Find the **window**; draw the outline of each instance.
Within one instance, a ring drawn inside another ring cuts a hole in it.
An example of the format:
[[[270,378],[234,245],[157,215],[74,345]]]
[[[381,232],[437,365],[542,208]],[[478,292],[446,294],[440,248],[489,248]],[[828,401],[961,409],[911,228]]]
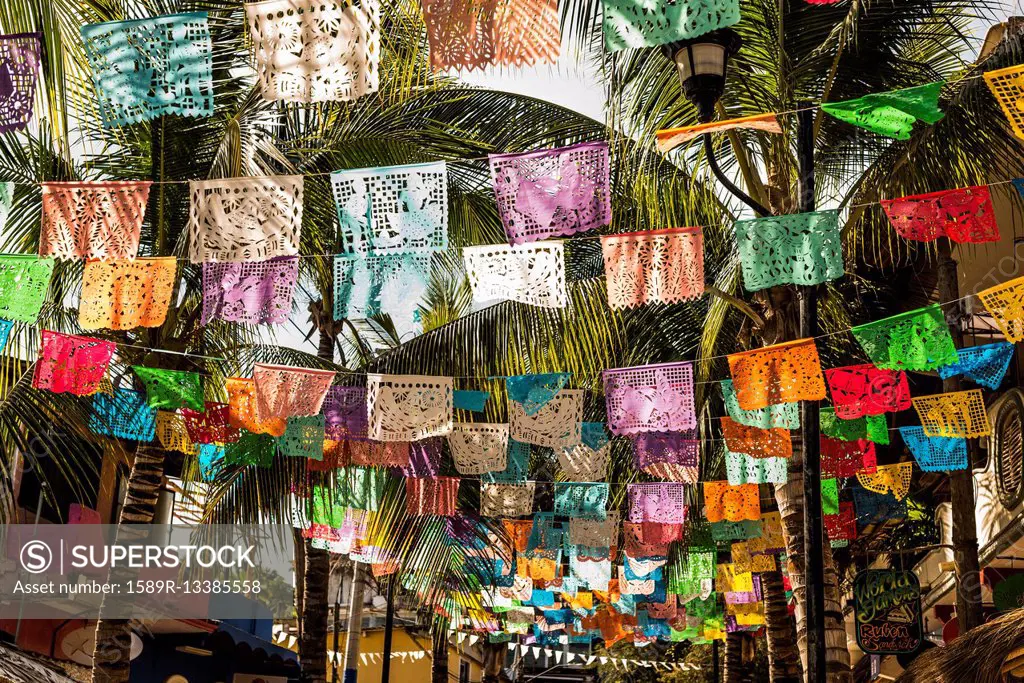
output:
[[[1024,495],[1024,444],[1022,444],[1022,422],[1024,422],[1024,402],[1019,391],[1008,392],[1007,397],[998,410],[990,443],[992,452],[989,457],[994,457],[997,491],[1000,502],[1006,509],[1011,509],[1020,504]]]
[[[459,683],[470,683],[470,666],[468,662],[464,660],[460,660],[459,667]]]

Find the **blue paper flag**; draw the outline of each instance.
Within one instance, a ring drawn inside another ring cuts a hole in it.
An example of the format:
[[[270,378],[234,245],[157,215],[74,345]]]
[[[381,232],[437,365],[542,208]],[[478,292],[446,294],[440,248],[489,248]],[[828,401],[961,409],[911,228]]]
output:
[[[455,408],[475,412],[483,412],[487,401],[490,395],[488,391],[460,390],[454,390],[453,400]]]

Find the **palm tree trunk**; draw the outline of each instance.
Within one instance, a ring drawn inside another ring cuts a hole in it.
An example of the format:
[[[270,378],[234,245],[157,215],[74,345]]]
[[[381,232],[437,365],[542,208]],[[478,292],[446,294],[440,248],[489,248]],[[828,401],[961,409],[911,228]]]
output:
[[[449,683],[448,679],[449,675],[448,648],[447,632],[443,629],[438,628],[434,630],[433,637],[431,676],[431,683]]]
[[[745,683],[747,677],[744,670],[743,659],[743,641],[744,633],[740,632],[734,632],[726,634],[725,645],[725,658],[724,675],[723,679],[724,683]]]
[[[129,475],[125,503],[120,512],[118,525],[131,524],[148,524],[152,522],[159,497],[159,490],[163,482],[165,454],[162,450],[154,449],[137,452]],[[102,602],[97,623],[93,656],[93,666],[92,683],[127,683],[130,676],[131,621],[126,619],[104,619]]]
[[[327,593],[330,573],[330,557],[327,550],[314,548],[311,539],[303,539],[303,576],[301,582],[301,597],[297,597],[297,602],[301,605],[299,633],[299,656],[303,681],[311,683],[325,683],[327,674],[327,643],[329,606]],[[325,328],[319,327],[318,357],[333,362],[334,340]]]
[[[312,683],[326,683],[328,612],[328,602],[329,554],[326,550],[313,548],[309,539],[304,539],[305,562],[303,582],[304,588],[302,617],[299,644],[299,655],[303,680]]]
[[[353,577],[347,629],[347,643],[345,655],[344,676],[343,683],[356,683],[358,676],[358,670],[365,582],[365,564],[358,562],[353,562]]]
[[[787,549],[788,565],[787,569],[796,602],[797,641],[804,671],[807,665],[806,587],[804,579],[803,485],[802,462],[791,462],[787,484],[775,485],[775,495],[782,518],[782,523]],[[838,587],[838,576],[832,557],[830,545],[823,546],[824,556],[825,602],[826,680],[830,683],[851,683],[852,675]],[[794,460],[803,460],[799,449],[794,448]]]
[[[774,683],[799,683],[801,671],[800,666],[800,654],[797,646],[795,626],[793,620],[789,614],[781,571],[776,571],[761,573],[761,584],[764,598],[770,681]]]

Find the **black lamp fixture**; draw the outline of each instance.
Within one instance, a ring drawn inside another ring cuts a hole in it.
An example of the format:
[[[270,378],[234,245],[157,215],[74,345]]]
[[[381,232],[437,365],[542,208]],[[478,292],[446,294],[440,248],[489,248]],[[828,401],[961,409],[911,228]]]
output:
[[[714,117],[715,105],[724,93],[726,75],[729,59],[738,52],[743,43],[736,31],[726,28],[713,31],[689,40],[671,42],[663,46],[664,54],[675,64],[686,98],[697,107],[700,123],[710,122]]]
[[[715,106],[724,93],[726,77],[729,59],[738,52],[742,45],[742,38],[734,31],[725,27],[688,40],[671,42],[663,46],[664,55],[674,63],[686,98],[697,108],[699,123],[710,123],[715,117]],[[709,167],[725,188],[762,216],[771,215],[770,211],[737,187],[721,170],[716,160],[710,133],[702,135]]]

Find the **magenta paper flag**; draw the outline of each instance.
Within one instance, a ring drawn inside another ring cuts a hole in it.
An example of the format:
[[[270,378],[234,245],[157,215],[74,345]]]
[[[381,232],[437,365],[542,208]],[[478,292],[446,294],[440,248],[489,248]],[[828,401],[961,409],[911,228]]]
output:
[[[629,485],[628,490],[630,504],[629,513],[629,520],[634,523],[649,522],[654,522],[666,524],[684,524],[686,516],[685,497],[686,484],[674,482],[649,482]]]
[[[611,222],[609,146],[604,142],[590,142],[562,148],[519,154],[489,155],[492,181],[499,213],[511,245],[537,241],[553,236],[566,236],[606,226]]]
[[[698,480],[699,470],[698,464],[700,443],[698,434],[696,429],[679,432],[649,432],[632,435],[635,465],[648,474],[659,479],[687,483],[694,483]]]
[[[41,51],[40,41],[41,33],[22,33],[0,36],[0,72],[4,77],[0,82],[0,133],[22,130],[26,128],[33,115],[33,108]]]
[[[203,286],[203,298],[202,321],[204,325],[213,320],[252,324],[284,324],[291,313],[294,290],[298,275],[299,257],[280,257],[266,261],[210,263],[202,264]]]
[[[98,392],[101,381],[106,375],[115,347],[113,342],[55,332],[47,330],[41,330],[41,347],[34,374],[33,387],[59,393],[71,393],[77,395],[89,395]]]
[[[335,375],[334,371],[256,363],[253,374],[256,390],[256,416],[258,420],[263,421],[273,418],[283,418],[316,415],[320,413],[324,401]]]
[[[679,362],[626,368],[604,370],[603,375],[609,429],[616,435],[622,435],[649,432],[682,431],[694,428],[696,424],[693,388],[693,368],[691,362]]]

